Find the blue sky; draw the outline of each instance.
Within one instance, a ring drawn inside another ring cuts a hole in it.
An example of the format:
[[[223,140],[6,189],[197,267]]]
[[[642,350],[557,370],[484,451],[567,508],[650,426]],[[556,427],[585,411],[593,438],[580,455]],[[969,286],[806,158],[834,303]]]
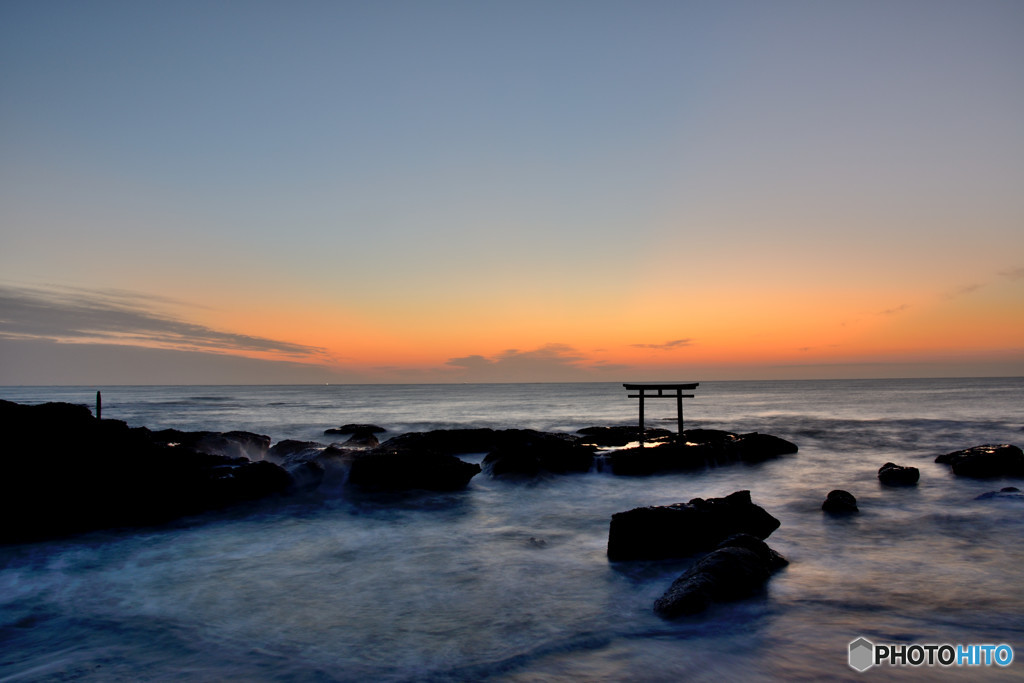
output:
[[[21,303],[50,291],[52,325],[67,324],[66,292],[135,295],[157,317],[229,338],[269,340],[267,347],[316,349],[305,360],[332,376],[361,381],[474,379],[471,368],[452,375],[453,358],[490,358],[490,378],[517,379],[522,370],[493,373],[509,350],[549,359],[551,379],[605,379],[611,367],[631,378],[688,372],[761,376],[769,365],[888,365],[888,373],[911,374],[919,360],[940,374],[944,358],[1011,375],[1024,371],[1024,328],[1007,320],[1022,311],[1024,246],[1024,4],[1010,1],[718,2],[13,2],[0,6],[0,281]],[[63,357],[99,337],[26,333],[18,305],[5,315],[0,341],[33,343],[36,356],[0,381],[61,382],[44,361],[56,342]],[[209,333],[176,344],[143,325],[117,342],[143,349],[253,356],[251,344],[206,346]],[[964,336],[964,326],[989,327],[987,341]],[[110,323],[92,306],[94,328]]]

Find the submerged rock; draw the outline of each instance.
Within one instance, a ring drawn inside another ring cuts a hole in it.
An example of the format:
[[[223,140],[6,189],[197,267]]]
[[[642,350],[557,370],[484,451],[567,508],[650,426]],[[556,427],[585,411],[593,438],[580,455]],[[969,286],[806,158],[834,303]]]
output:
[[[644,475],[695,470],[739,462],[754,463],[797,452],[798,448],[795,444],[775,436],[757,433],[739,434],[718,430],[699,429],[684,431],[682,439],[660,445],[619,450],[606,456],[614,473],[621,475]]]
[[[1001,445],[982,445],[938,456],[934,461],[951,465],[953,473],[959,476],[982,478],[1004,476],[1024,476],[1024,453],[1018,446],[1007,444]]]
[[[713,548],[723,540],[735,534],[746,533],[761,539],[767,538],[780,524],[779,520],[751,501],[750,492],[745,490],[733,493],[723,498],[693,499],[689,502],[665,506],[642,507],[614,514],[611,519],[607,550],[608,558],[612,561],[682,557]]]
[[[828,493],[826,498],[822,505],[822,510],[829,513],[836,514],[848,514],[858,512],[858,508],[856,498],[850,493],[844,490],[833,490]]]
[[[902,486],[913,485],[917,483],[920,477],[920,473],[917,467],[905,466],[901,466],[887,461],[879,470],[877,475],[879,480],[882,484],[893,486]]]
[[[737,600],[752,596],[762,589],[772,572],[789,563],[784,558],[758,538],[744,533],[726,539],[714,550],[677,578],[665,593],[654,604],[654,611],[662,617],[669,618],[701,612],[715,602]]]
[[[987,492],[976,497],[975,500],[1003,499],[1018,500],[1024,500],[1024,493],[1019,488],[1010,486],[1012,487],[1005,487],[997,491]]]
[[[349,423],[344,425],[339,428],[332,428],[325,430],[324,435],[342,435],[365,434],[363,433],[374,434],[383,433],[387,431],[385,428],[372,424]]]

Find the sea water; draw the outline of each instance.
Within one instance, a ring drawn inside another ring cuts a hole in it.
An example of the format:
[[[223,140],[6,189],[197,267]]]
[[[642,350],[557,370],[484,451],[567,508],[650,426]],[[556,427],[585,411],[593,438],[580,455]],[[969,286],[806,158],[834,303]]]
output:
[[[350,492],[328,500],[282,499],[146,530],[96,532],[70,539],[0,548],[0,680],[529,681],[809,680],[822,677],[1019,678],[1024,670],[1024,500],[976,497],[1022,481],[957,479],[934,456],[983,443],[1024,443],[1024,379],[704,382],[685,403],[687,426],[776,434],[799,445],[799,453],[756,465],[731,465],[690,473],[623,478],[603,471],[513,482],[477,475],[465,491],[378,497]],[[529,428],[570,432],[592,425],[635,424],[637,407],[620,384],[380,385],[373,386],[103,387],[103,416],[150,428],[249,430],[282,439],[331,441],[322,431],[349,422],[373,422],[395,433],[457,427]],[[667,621],[652,613],[652,603],[695,559],[610,563],[605,554],[610,516],[629,508],[721,496],[742,489],[783,524],[766,540],[791,563],[771,578],[764,592],[748,600],[714,606],[704,614]],[[876,643],[1009,644],[1018,655],[1011,667],[877,668],[860,675],[847,665],[848,643],[861,636]],[[29,403],[58,400],[94,405],[96,387],[4,387],[0,398]],[[821,513],[821,501],[832,488],[847,489],[858,498],[860,514],[838,519]],[[917,487],[881,487],[876,470],[887,461],[921,468]],[[675,401],[647,402],[647,425],[675,429]]]

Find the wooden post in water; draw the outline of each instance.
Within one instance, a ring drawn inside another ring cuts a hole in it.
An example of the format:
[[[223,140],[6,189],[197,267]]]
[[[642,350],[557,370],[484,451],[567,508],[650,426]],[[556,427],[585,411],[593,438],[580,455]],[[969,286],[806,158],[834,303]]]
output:
[[[683,397],[681,391],[677,391],[676,395],[677,403],[677,416],[678,434],[681,443],[684,428],[683,415],[683,403],[682,399]]]
[[[96,397],[96,416],[97,420],[103,419],[101,418],[102,409],[101,392],[97,390]]]
[[[639,403],[639,433],[641,446],[643,444],[645,427],[644,426],[644,390],[641,388],[638,395]]]

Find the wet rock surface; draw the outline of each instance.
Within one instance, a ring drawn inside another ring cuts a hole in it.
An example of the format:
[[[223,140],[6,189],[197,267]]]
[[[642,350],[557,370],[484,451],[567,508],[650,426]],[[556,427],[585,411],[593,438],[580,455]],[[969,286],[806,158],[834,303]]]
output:
[[[580,439],[585,443],[603,447],[621,447],[640,440],[641,432],[638,426],[596,426],[579,429],[576,433],[584,436]],[[667,429],[645,429],[643,435],[646,442],[663,441],[674,437],[674,434]]]
[[[918,468],[909,466],[903,466],[890,462],[886,462],[879,470],[877,475],[880,482],[885,485],[892,486],[907,486],[914,485],[919,481],[920,475]]]
[[[261,460],[267,455],[271,442],[271,437],[244,431],[215,432],[205,431],[197,431],[191,432],[174,429],[149,431],[153,443],[166,445],[175,444],[209,454],[235,458],[246,458],[250,460]]]
[[[841,515],[855,513],[859,511],[856,499],[850,492],[843,490],[832,490],[827,495],[825,500],[822,504],[822,510],[828,513]]]
[[[696,470],[741,462],[756,463],[797,452],[799,448],[795,444],[775,436],[757,433],[741,434],[717,430],[698,429],[684,431],[682,438],[658,445],[625,449],[613,452],[607,458],[614,474],[633,476]]]
[[[1018,487],[1003,487],[998,491],[987,492],[976,497],[975,500],[990,500],[994,499],[1003,500],[1015,500],[1024,501],[1024,493]]]
[[[984,478],[1004,476],[1020,477],[1024,476],[1024,453],[1018,446],[1007,444],[1000,445],[982,445],[941,455],[936,458],[935,462],[949,464],[954,474],[967,477]]]
[[[714,550],[677,578],[665,593],[654,604],[654,611],[665,619],[702,612],[715,602],[734,601],[752,596],[761,591],[772,573],[788,563],[784,558],[758,538],[744,533],[726,539]]]

